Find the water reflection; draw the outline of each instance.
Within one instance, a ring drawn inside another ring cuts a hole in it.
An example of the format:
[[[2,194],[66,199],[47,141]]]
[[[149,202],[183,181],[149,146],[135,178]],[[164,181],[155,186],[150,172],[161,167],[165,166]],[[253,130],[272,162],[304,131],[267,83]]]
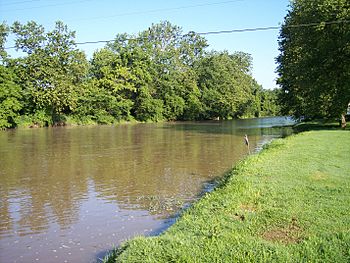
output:
[[[249,136],[252,147],[260,147],[263,142],[272,138],[283,136],[291,130],[271,127],[291,123],[290,119],[263,119],[216,122],[122,125],[115,127],[81,127],[10,131],[0,133],[0,176],[1,180],[0,193],[1,201],[0,212],[0,262],[29,262],[33,261],[68,262],[87,262],[93,260],[94,254],[136,234],[152,233],[158,229],[165,227],[170,223],[166,218],[199,194],[204,183],[220,175],[246,154],[246,149],[242,138],[246,132]]]

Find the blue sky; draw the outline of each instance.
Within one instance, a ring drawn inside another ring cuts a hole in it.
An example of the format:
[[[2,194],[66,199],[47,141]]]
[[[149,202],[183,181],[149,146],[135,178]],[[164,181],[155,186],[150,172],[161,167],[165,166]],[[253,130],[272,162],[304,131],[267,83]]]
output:
[[[81,42],[113,39],[117,33],[125,33],[134,34],[146,29],[153,23],[157,23],[164,20],[168,20],[173,24],[183,28],[184,34],[189,31],[202,32],[250,28],[276,26],[281,25],[288,10],[289,0],[207,0],[203,1],[197,0],[179,0],[169,1],[159,0],[153,1],[131,0],[125,1],[97,0],[0,0],[0,20],[11,24],[15,21],[25,22],[33,20],[42,25],[48,30],[52,29],[55,21],[60,20],[67,24],[70,30],[76,31],[76,41]],[[205,36],[209,44],[209,49],[247,52],[253,56],[253,77],[265,88],[272,88],[276,87],[275,80],[277,76],[275,72],[276,67],[275,59],[278,54],[278,41],[279,30],[271,30],[267,31],[261,31],[213,35]],[[90,44],[78,46],[90,57],[95,50],[104,46],[104,44]],[[8,42],[7,46],[12,45]]]

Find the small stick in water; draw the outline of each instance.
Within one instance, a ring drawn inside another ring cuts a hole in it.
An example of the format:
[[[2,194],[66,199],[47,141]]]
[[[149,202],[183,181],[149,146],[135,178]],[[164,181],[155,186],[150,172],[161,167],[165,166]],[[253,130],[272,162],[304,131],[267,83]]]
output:
[[[247,134],[245,134],[244,139],[246,145],[248,150],[249,155],[250,153],[249,140]]]

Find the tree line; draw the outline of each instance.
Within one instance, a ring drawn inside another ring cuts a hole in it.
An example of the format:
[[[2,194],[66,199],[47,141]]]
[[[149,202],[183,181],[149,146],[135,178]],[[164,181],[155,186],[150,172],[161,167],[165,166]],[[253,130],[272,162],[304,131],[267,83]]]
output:
[[[281,87],[280,102],[283,114],[290,114],[296,117],[304,117],[309,119],[328,118],[338,118],[343,114],[343,120],[350,100],[350,2],[346,0],[319,0],[315,1],[303,0],[293,0],[290,9],[281,28],[279,41],[280,53],[277,59],[278,65],[277,71],[279,75],[278,83]]]
[[[46,31],[44,27],[32,21],[25,24],[17,22],[10,26],[5,23],[0,24],[0,128],[35,125],[42,126],[66,123],[88,124],[93,123],[108,124],[121,121],[200,120],[268,116],[280,114],[311,118],[338,118],[345,113],[350,100],[350,6],[348,0],[293,0],[280,31],[279,42],[280,54],[277,59],[280,90],[264,90],[251,75],[252,61],[251,55],[241,52],[209,51],[207,42],[205,38],[193,32],[183,34],[182,29],[166,21],[156,24],[135,35],[119,34],[103,48],[95,52],[89,61],[85,53],[77,48],[75,41],[75,35],[63,22],[56,22],[53,31]],[[6,53],[5,44],[10,33],[13,37],[19,56],[12,58]]]
[[[166,21],[158,23],[135,35],[119,34],[101,49],[97,50],[89,61],[84,51],[78,49],[75,40],[75,32],[70,31],[63,22],[56,22],[53,31],[47,31],[33,20],[24,24],[16,22],[10,26],[5,23],[0,24],[0,128],[10,128],[18,126],[39,126],[60,125],[68,123],[85,124],[109,124],[122,121],[198,120],[269,116],[278,114],[279,110],[277,103],[278,90],[264,90],[251,75],[252,59],[249,54],[241,52],[230,53],[226,51],[208,51],[208,44],[205,38],[193,32],[184,35],[181,28]],[[10,33],[13,37],[16,49],[19,55],[14,59],[6,52],[5,45]]]

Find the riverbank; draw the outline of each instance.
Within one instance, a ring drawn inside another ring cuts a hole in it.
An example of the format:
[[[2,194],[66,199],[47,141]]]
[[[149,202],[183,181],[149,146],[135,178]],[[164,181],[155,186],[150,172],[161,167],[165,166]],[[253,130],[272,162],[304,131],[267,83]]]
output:
[[[108,122],[95,121],[90,119],[82,120],[69,116],[65,116],[61,117],[61,119],[54,122],[45,118],[41,119],[34,118],[33,116],[21,116],[16,119],[17,127],[9,128],[4,128],[0,130],[24,129],[41,128],[64,127],[76,127],[80,126],[84,127],[99,126],[114,126],[126,124],[163,123],[178,123],[201,122],[215,122],[233,120],[233,119],[222,120],[214,119],[193,120],[189,121],[189,120],[160,120],[155,121],[151,120],[142,121],[131,118],[128,120],[115,120]],[[286,116],[263,116],[258,118],[252,117],[245,117],[234,119],[237,120],[257,119],[280,118],[282,117],[287,118],[291,118]],[[281,127],[279,125],[275,127]],[[283,126],[288,126],[287,124]],[[289,126],[292,127],[292,125]]]
[[[333,131],[317,131],[307,132],[275,141],[259,154],[251,156],[237,165],[223,180],[222,184],[213,192],[206,195],[183,214],[174,225],[161,235],[156,237],[138,237],[124,244],[107,262],[268,262],[308,262],[350,262],[350,221],[349,217],[350,203],[350,164],[348,159],[350,150],[350,135],[348,131],[335,130]]]

